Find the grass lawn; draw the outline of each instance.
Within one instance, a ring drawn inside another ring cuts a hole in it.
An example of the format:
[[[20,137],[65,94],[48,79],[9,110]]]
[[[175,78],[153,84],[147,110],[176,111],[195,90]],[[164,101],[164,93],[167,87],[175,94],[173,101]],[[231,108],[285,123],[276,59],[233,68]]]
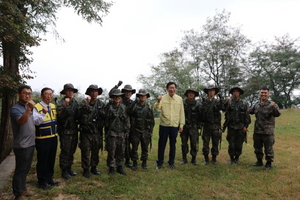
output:
[[[146,170],[140,167],[141,161],[137,172],[125,167],[128,176],[118,174],[111,176],[107,175],[108,169],[105,164],[106,156],[106,152],[100,152],[100,162],[98,169],[102,175],[87,179],[82,176],[82,171],[80,157],[80,148],[76,152],[76,156],[73,170],[79,174],[68,181],[61,178],[61,172],[58,165],[58,157],[60,150],[58,148],[55,172],[55,180],[60,181],[60,185],[48,191],[44,191],[37,188],[37,181],[35,171],[36,160],[34,160],[32,168],[27,181],[28,188],[34,193],[34,196],[28,199],[54,199],[58,200],[67,199],[84,199],[88,200],[99,199],[182,199],[246,199],[300,199],[300,161],[299,157],[300,147],[300,110],[294,109],[291,110],[281,110],[282,115],[276,119],[275,140],[274,150],[275,152],[275,161],[271,170],[267,171],[263,170],[262,167],[253,167],[251,166],[256,160],[254,153],[252,135],[253,131],[254,117],[249,128],[248,137],[248,143],[244,144],[243,153],[240,158],[241,165],[228,164],[229,158],[227,151],[227,142],[225,138],[226,134],[223,134],[223,140],[217,165],[203,165],[195,166],[190,163],[184,165],[180,165],[181,159],[181,141],[179,136],[177,139],[177,144],[176,159],[175,163],[176,169],[172,170],[168,166],[166,162],[160,170],[155,170],[157,154],[158,126],[159,122],[158,119],[153,135],[153,146],[149,156],[148,167],[150,168]],[[1,199],[12,199],[11,180],[9,180],[4,189]],[[200,150],[197,157],[199,163],[203,163],[203,158],[201,154],[202,140],[200,140],[199,148]],[[168,160],[168,148],[166,148],[165,159]],[[189,154],[188,161],[192,158]]]

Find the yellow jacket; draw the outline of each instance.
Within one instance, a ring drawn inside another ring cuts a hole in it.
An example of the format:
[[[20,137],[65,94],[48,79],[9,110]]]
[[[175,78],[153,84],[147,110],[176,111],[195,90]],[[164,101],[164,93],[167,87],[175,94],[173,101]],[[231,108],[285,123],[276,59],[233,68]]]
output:
[[[157,110],[161,110],[160,119],[160,125],[162,126],[175,127],[183,127],[185,123],[185,119],[183,101],[181,97],[175,94],[172,98],[169,94],[165,94],[164,96],[163,94],[161,101],[158,103],[157,101],[154,105],[154,110],[159,111]]]

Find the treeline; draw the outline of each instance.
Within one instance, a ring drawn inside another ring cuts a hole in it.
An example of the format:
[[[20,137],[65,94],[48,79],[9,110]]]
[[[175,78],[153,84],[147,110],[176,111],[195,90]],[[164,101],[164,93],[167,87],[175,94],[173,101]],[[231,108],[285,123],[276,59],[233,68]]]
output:
[[[299,87],[300,65],[299,38],[293,39],[287,34],[281,37],[275,37],[275,43],[270,43],[263,41],[254,44],[241,32],[241,28],[228,25],[230,18],[230,13],[225,10],[218,12],[211,18],[209,16],[199,32],[195,30],[185,31],[178,47],[173,50],[161,54],[161,60],[159,64],[151,66],[151,75],[139,74],[138,79],[143,85],[143,87],[148,89],[151,95],[155,97],[162,93],[165,93],[165,85],[167,81],[175,81],[179,86],[177,93],[182,96],[187,88],[193,87],[200,91],[209,83],[214,84],[220,88],[223,96],[227,96],[231,87],[236,86],[241,86],[245,92],[243,96],[251,105],[258,100],[258,91],[262,85],[269,87],[273,100],[282,108],[287,108],[296,107],[300,102],[300,98],[293,94]]]

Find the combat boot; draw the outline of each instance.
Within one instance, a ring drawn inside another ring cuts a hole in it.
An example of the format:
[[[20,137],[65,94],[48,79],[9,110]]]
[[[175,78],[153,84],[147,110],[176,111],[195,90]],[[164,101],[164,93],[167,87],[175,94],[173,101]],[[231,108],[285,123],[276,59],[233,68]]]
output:
[[[126,159],[125,162],[125,166],[129,168],[132,168],[132,164],[130,163],[130,159]]]
[[[76,176],[78,174],[72,170],[71,167],[68,167],[68,171],[71,176]]]
[[[235,159],[234,156],[230,156],[230,161],[229,162],[230,164],[234,164],[235,163]]]
[[[202,164],[207,165],[209,164],[209,159],[208,155],[204,155],[204,163]]]
[[[199,165],[196,161],[196,156],[192,156],[192,158],[191,163],[195,165]]]
[[[142,168],[144,169],[148,169],[147,162],[148,161],[144,160],[142,162]]]
[[[235,156],[235,162],[236,164],[240,164],[239,157],[240,156]]]
[[[66,179],[70,179],[71,177],[71,176],[68,171],[67,169],[62,169],[62,176],[61,174],[62,178]]]
[[[109,173],[107,174],[112,175],[116,174],[115,173],[115,168],[113,167],[109,167]]]
[[[91,175],[88,169],[84,169],[83,176],[87,178],[90,178],[91,176]]]
[[[126,175],[126,172],[124,171],[122,166],[118,166],[117,168],[117,172],[123,175]]]
[[[264,170],[270,170],[271,168],[271,162],[269,161],[268,160],[265,166],[264,165]]]
[[[185,164],[188,163],[186,156],[187,155],[183,155],[183,158],[181,164]]]
[[[91,173],[95,175],[100,175],[101,173],[95,168],[97,167],[91,167]]]
[[[253,164],[251,165],[255,167],[263,166],[263,164],[262,159],[257,159],[257,162]]]
[[[218,156],[214,155],[212,157],[212,163],[216,165],[217,163],[216,157]]]
[[[132,165],[131,169],[135,171],[136,169],[137,171],[137,161],[133,161],[133,165]]]

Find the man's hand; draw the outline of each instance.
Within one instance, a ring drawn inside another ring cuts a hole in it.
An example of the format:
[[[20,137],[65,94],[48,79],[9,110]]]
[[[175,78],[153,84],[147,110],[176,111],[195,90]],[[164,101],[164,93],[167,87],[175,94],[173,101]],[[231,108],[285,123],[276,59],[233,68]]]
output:
[[[68,106],[68,105],[71,100],[70,98],[65,98],[65,105]]]
[[[86,101],[86,105],[88,105],[90,103],[91,99],[91,97],[89,96],[87,96]]]
[[[269,104],[271,107],[275,106],[275,102],[273,101]]]
[[[182,133],[183,131],[183,127],[179,127],[179,133]]]
[[[48,112],[48,108],[45,106],[42,108],[42,112],[45,114]]]
[[[28,101],[26,105],[26,109],[30,109],[30,111],[34,108],[35,104],[34,102],[30,100],[31,101]]]
[[[162,95],[159,95],[157,99],[158,102],[160,102],[162,98]]]
[[[226,97],[226,102],[229,102],[231,99],[230,95],[229,97]]]
[[[243,127],[242,130],[242,132],[247,132],[248,129],[245,127]]]

